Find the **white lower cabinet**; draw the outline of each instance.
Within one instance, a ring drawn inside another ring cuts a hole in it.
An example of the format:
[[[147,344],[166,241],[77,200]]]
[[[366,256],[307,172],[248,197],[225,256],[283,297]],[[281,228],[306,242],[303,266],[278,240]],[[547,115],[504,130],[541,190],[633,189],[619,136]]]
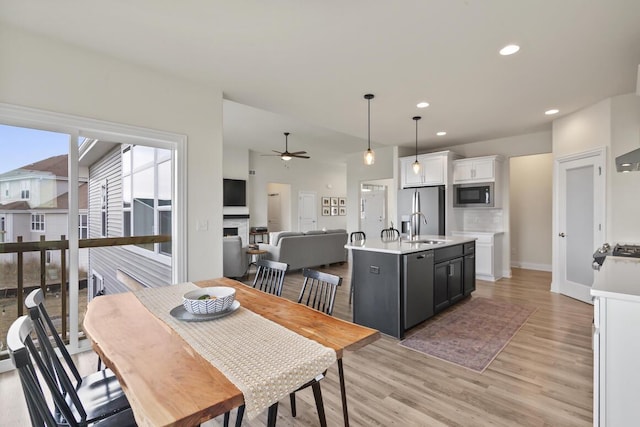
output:
[[[601,297],[594,297],[594,324],[595,330],[593,338],[594,364],[594,426],[606,427],[629,426],[637,426],[640,422],[640,372],[637,368],[640,357],[640,302],[613,297]]]
[[[459,231],[454,231],[450,234],[455,237],[476,238],[476,278],[482,280],[490,281],[494,282],[502,278],[502,232],[481,232]]]

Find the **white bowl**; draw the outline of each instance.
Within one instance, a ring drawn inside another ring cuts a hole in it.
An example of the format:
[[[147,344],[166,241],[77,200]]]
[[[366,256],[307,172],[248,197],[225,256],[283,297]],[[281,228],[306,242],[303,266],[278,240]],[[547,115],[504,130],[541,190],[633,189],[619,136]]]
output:
[[[193,314],[208,314],[217,313],[229,309],[235,300],[235,289],[231,287],[208,287],[190,291],[184,294],[183,299],[183,305],[187,311]],[[208,295],[210,299],[197,299]]]

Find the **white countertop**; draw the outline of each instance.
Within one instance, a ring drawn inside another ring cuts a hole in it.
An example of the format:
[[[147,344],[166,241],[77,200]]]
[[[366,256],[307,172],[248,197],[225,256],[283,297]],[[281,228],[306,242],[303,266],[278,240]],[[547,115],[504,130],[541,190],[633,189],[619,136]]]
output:
[[[591,295],[598,297],[606,297],[627,300],[636,302],[640,302],[640,258],[607,256],[600,270],[594,272],[594,283],[591,290]]]
[[[424,235],[420,235],[416,240],[433,240],[444,241],[444,243],[433,244],[412,242],[405,239],[401,239],[392,241],[384,241],[379,238],[368,238],[364,241],[354,242],[353,244],[347,243],[344,247],[348,249],[398,254],[398,255],[411,253],[434,249],[444,248],[445,247],[475,241],[475,238],[466,237]]]
[[[450,232],[454,235],[458,234],[459,235],[497,235],[504,234],[504,232],[502,231],[483,231],[463,230],[457,230]]]

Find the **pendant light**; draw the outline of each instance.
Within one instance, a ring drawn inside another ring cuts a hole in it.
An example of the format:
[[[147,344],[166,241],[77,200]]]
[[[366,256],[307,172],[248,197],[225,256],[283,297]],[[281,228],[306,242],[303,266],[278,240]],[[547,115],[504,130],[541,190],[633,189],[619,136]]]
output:
[[[415,154],[416,156],[415,161],[412,166],[414,173],[417,174],[420,172],[421,166],[418,160],[418,122],[421,118],[420,116],[416,116],[412,118],[415,121],[416,125],[416,137],[415,150]]]
[[[373,165],[375,161],[375,153],[371,150],[370,145],[370,101],[374,98],[374,94],[367,94],[363,96],[368,102],[368,148],[364,155],[364,161],[365,165]]]

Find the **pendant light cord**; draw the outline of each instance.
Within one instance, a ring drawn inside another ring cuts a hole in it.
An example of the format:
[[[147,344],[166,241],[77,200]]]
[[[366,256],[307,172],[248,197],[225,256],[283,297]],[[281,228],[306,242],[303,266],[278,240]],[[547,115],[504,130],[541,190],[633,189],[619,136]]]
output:
[[[370,150],[370,106],[371,98],[369,98],[368,101],[368,150]]]
[[[418,162],[418,121],[422,118],[419,116],[414,116],[413,119],[415,121],[416,125],[416,131],[415,150],[416,162]]]

